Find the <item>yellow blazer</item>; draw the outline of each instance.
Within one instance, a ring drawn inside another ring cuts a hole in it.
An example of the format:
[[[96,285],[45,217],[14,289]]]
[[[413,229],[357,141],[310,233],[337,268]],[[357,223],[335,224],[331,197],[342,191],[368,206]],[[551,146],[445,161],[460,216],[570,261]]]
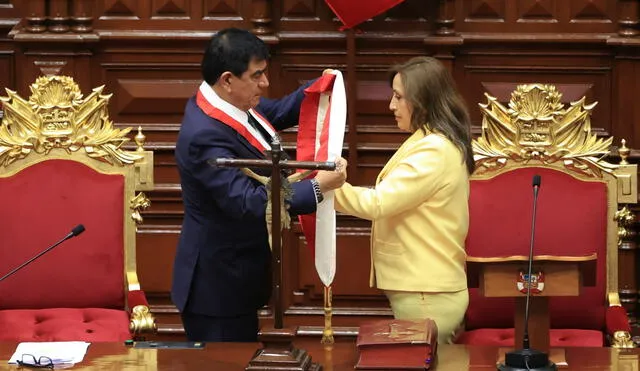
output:
[[[371,264],[370,285],[385,290],[431,292],[454,292],[467,288],[465,265],[466,255],[464,247],[469,221],[468,205],[469,191],[469,176],[460,150],[445,137],[436,133],[425,133],[420,129],[407,139],[384,167],[377,178],[375,188],[357,187],[347,183],[335,191],[335,207],[337,211],[372,221],[371,242]]]

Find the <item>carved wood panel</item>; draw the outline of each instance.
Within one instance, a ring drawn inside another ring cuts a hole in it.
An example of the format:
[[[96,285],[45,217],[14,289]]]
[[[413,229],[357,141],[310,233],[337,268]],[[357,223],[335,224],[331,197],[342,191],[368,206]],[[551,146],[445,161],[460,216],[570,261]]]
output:
[[[614,0],[524,0],[520,1],[498,0],[456,0],[457,15],[456,30],[460,32],[495,32],[506,33],[529,32],[539,33],[576,32],[603,33],[608,32],[612,33],[617,31],[616,16],[618,2]]]
[[[173,258],[175,254],[179,233],[179,229],[173,227],[149,225],[147,224],[143,227],[139,227],[138,231],[137,246],[137,267],[138,277],[143,284],[145,292],[153,296],[167,296],[170,291],[173,268]],[[148,223],[147,219],[144,223]]]
[[[456,60],[456,75],[459,81],[464,81],[462,91],[468,104],[472,122],[478,131],[481,121],[481,114],[477,104],[486,102],[485,92],[497,97],[501,102],[508,103],[511,93],[518,84],[535,82],[555,84],[563,95],[562,99],[564,103],[574,102],[584,96],[587,102],[599,102],[592,114],[592,129],[604,135],[612,134],[611,117],[612,113],[611,90],[612,67],[605,52],[601,54],[602,59],[595,58],[598,53],[592,54],[594,58],[588,60],[580,56],[580,52],[539,51],[534,54],[528,52],[508,51],[490,51],[486,50],[478,52],[472,51]]]
[[[334,305],[341,306],[352,306],[356,301],[361,305],[366,305],[367,298],[372,299],[374,303],[379,302],[380,291],[369,287],[369,264],[370,260],[369,241],[370,228],[341,228],[338,233],[339,245],[336,250],[336,259],[337,265],[333,291]],[[283,262],[287,267],[289,287],[287,291],[291,305],[323,306],[323,285],[316,272],[313,256],[307,246],[303,236],[299,230],[294,234],[287,234],[290,241],[286,253],[283,257]],[[377,306],[369,302],[368,306]]]
[[[151,6],[151,19],[155,19],[159,20],[164,19],[174,19],[178,18],[183,19],[189,19],[191,14],[192,1],[184,0],[153,0]]]
[[[139,63],[118,62],[102,64],[104,80],[109,91],[114,93],[110,106],[111,117],[117,122],[142,123],[166,123],[175,124],[180,122],[187,99],[195,93],[200,82],[199,75],[199,65],[182,63],[178,64],[168,63]],[[153,115],[149,115],[149,110],[151,106],[155,107]]]
[[[52,48],[46,51],[38,48],[24,48],[17,52],[15,63],[21,67],[16,69],[16,76],[18,84],[17,89],[20,93],[26,96],[30,94],[28,87],[38,76],[53,74],[64,74],[72,76],[84,92],[96,87],[91,85],[91,53],[87,50],[65,50]]]
[[[0,52],[0,87],[7,87],[15,90],[15,82],[14,59],[14,53],[11,51]],[[3,93],[4,96],[4,90]]]
[[[240,7],[241,5],[239,0],[206,0],[204,3],[204,10],[203,19],[210,20],[221,20],[228,19],[241,20]]]
[[[123,0],[105,0],[98,3],[98,11],[102,18],[109,19],[115,19],[120,18],[129,19],[134,18],[139,19],[144,18],[144,10],[149,1]]]
[[[95,25],[96,29],[113,29],[125,32],[132,29],[147,30],[151,32],[167,29],[177,30],[201,30],[210,32],[217,29],[232,26],[236,22],[249,19],[252,11],[250,4],[236,0],[202,0],[198,1],[184,0],[103,0],[96,3],[94,13],[96,20]],[[250,25],[247,21],[244,26]]]

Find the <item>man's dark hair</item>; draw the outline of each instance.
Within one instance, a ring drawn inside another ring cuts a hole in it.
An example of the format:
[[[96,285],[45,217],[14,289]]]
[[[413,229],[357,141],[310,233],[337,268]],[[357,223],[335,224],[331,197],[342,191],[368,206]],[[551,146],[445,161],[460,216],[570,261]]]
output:
[[[249,64],[252,60],[261,61],[269,59],[269,51],[267,46],[260,38],[245,30],[234,28],[228,28],[220,31],[213,35],[205,51],[201,65],[201,69],[203,78],[208,84],[213,85],[218,80],[222,73],[228,71],[237,76],[241,76],[248,68]]]

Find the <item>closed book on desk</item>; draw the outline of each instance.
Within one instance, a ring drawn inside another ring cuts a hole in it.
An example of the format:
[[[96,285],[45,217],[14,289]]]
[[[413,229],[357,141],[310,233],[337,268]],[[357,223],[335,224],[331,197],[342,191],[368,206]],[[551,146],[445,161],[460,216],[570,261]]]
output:
[[[425,320],[384,320],[367,323],[360,326],[357,341],[357,346],[359,354],[359,358],[355,368],[359,370],[428,370],[435,361],[437,346],[437,327],[434,321],[430,319]]]

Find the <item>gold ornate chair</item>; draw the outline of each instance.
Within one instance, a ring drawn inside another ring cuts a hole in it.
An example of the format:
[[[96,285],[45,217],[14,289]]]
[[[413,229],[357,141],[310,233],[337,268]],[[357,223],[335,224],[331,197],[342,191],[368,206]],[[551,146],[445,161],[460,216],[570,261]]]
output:
[[[553,85],[532,84],[517,86],[507,108],[487,93],[488,102],[480,105],[483,116],[482,134],[473,144],[477,169],[472,176],[470,199],[470,227],[466,245],[469,265],[500,260],[527,261],[529,252],[533,197],[532,175],[540,175],[542,180],[537,206],[534,254],[536,260],[568,261],[595,258],[595,284],[582,287],[578,297],[549,297],[550,338],[551,347],[584,346],[632,346],[628,318],[618,298],[618,228],[625,228],[616,222],[631,215],[624,205],[637,202],[637,168],[624,160],[629,153],[621,150],[621,164],[612,164],[602,159],[608,154],[613,138],[598,138],[590,130],[590,114],[595,104],[585,105],[585,97],[566,106],[561,103],[561,95]],[[458,338],[458,343],[507,346],[519,345],[522,339],[514,340],[514,298],[490,298],[482,296],[478,288],[470,288],[470,303],[466,316],[466,331]],[[516,291],[517,278],[514,273],[513,286]]]
[[[103,87],[97,87],[85,98],[72,78],[63,76],[39,77],[31,87],[31,95],[27,101],[7,88],[8,96],[0,98],[4,114],[0,128],[0,233],[0,275],[3,275],[63,237],[76,225],[82,224],[87,228],[85,232],[50,251],[0,283],[0,341],[122,341],[154,330],[155,324],[136,274],[136,223],[142,222],[139,211],[150,204],[145,195],[136,191],[153,189],[153,153],[142,148],[144,137],[140,131],[136,137],[137,149],[129,150],[123,148],[130,128],[122,130],[115,128],[108,116],[107,104],[111,95],[103,95]]]

